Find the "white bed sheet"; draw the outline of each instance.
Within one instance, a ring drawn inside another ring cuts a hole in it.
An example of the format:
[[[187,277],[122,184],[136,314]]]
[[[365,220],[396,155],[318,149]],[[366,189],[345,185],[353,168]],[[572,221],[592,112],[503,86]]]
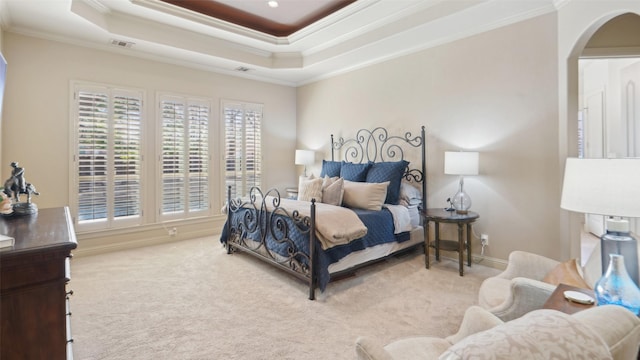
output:
[[[352,253],[346,256],[337,262],[330,265],[329,266],[328,270],[330,274],[345,270],[364,263],[387,256],[395,252],[412,246],[418,243],[424,242],[424,234],[422,226],[417,226],[411,231],[409,240],[400,243],[396,242],[381,244]]]

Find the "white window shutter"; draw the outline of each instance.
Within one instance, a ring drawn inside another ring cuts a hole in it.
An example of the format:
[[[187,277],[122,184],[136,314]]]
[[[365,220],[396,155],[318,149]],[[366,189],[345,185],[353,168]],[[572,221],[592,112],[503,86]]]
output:
[[[206,215],[210,209],[209,144],[210,106],[208,102],[191,99],[185,97],[164,95],[160,99],[162,130],[161,141],[162,145],[161,156],[161,206],[160,213],[162,217],[182,218],[192,216]]]
[[[75,91],[77,108],[76,127],[76,138],[75,181],[77,194],[75,206],[77,213],[77,223],[80,229],[105,229],[120,226],[114,221],[124,221],[128,224],[141,222],[142,210],[142,194],[141,185],[142,163],[142,93],[134,91],[121,91],[106,87],[88,87],[78,86]]]
[[[231,197],[246,196],[252,187],[261,187],[261,165],[262,161],[261,146],[262,105],[258,104],[240,103],[224,101],[223,106],[223,112],[225,124],[225,189],[231,186]]]

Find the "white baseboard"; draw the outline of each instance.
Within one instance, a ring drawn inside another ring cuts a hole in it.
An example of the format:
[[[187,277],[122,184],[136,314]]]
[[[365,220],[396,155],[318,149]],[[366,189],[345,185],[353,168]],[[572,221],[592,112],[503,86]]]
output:
[[[500,259],[476,254],[472,254],[472,265],[477,264],[500,270],[506,269],[507,264],[507,260]],[[455,261],[456,263],[458,260],[458,254],[455,252],[440,250],[440,257]],[[466,262],[467,258],[465,253],[464,260],[466,267]],[[433,252],[430,253],[433,254]]]

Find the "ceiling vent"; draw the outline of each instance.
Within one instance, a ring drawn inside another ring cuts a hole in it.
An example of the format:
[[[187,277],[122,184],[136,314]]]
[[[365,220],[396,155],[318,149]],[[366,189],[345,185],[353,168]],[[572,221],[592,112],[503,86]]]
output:
[[[240,67],[235,68],[235,71],[243,72],[247,72],[251,69],[243,66],[238,66]]]
[[[111,39],[110,42],[112,45],[125,48],[131,48],[134,44],[133,42],[123,41],[121,40]]]

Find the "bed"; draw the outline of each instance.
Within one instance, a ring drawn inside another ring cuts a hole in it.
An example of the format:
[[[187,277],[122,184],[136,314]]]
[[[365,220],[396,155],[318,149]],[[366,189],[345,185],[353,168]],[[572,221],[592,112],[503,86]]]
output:
[[[329,282],[368,264],[424,245],[426,236],[419,213],[426,208],[426,141],[424,125],[417,136],[410,132],[391,136],[386,128],[360,129],[353,138],[331,138],[331,160],[323,160],[321,176],[300,180],[298,199],[282,198],[277,188],[264,191],[254,186],[247,197],[233,199],[228,188],[227,219],[220,239],[229,254],[241,252],[257,257],[305,281],[309,287],[309,299],[314,301],[316,289],[324,290]]]

